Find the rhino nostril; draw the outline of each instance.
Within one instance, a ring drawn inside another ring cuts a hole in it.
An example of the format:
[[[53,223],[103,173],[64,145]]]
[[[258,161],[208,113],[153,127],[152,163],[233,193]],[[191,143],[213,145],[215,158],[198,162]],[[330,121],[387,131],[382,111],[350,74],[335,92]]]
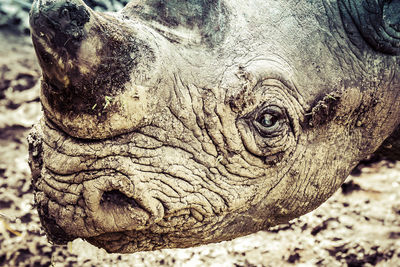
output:
[[[70,17],[68,9],[64,8],[61,10],[61,13],[60,18],[64,18],[70,20]]]
[[[111,190],[113,191],[108,191],[104,192],[102,196],[100,201],[100,205],[104,208],[114,208],[118,207],[122,208],[127,207],[137,207],[139,206],[135,200],[131,198],[128,197],[124,194],[118,190]]]

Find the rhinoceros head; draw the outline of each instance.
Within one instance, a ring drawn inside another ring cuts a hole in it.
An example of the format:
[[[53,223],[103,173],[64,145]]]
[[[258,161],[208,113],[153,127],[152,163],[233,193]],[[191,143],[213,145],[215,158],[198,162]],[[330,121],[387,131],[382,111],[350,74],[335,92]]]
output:
[[[185,247],[231,239],[279,224],[313,210],[335,192],[358,161],[373,153],[398,125],[400,120],[400,81],[399,68],[400,40],[399,1],[370,0],[366,1],[322,0],[315,1],[207,0],[154,0],[132,1],[118,13],[101,13],[93,11],[80,0],[36,0],[31,11],[32,38],[43,74],[40,96],[45,116],[34,128],[29,138],[31,167],[38,211],[49,238],[58,244],[80,237],[111,252],[131,252],[164,248]]]

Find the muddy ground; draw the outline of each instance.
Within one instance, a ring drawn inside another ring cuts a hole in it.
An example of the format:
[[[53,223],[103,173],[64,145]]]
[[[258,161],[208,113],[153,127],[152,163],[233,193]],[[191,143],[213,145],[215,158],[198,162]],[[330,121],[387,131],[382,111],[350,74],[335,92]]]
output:
[[[131,255],[108,254],[103,250],[98,249],[81,240],[76,240],[67,246],[53,246],[49,244],[40,226],[38,216],[34,207],[29,168],[27,162],[27,146],[26,137],[31,125],[37,121],[41,112],[38,96],[38,81],[40,73],[29,38],[23,35],[14,35],[4,27],[0,32],[0,266],[286,266],[290,265],[303,266],[400,266],[400,163],[381,161],[365,167],[355,176],[349,176],[344,186],[331,198],[315,211],[287,224],[232,241],[189,249],[178,249],[138,253]]]

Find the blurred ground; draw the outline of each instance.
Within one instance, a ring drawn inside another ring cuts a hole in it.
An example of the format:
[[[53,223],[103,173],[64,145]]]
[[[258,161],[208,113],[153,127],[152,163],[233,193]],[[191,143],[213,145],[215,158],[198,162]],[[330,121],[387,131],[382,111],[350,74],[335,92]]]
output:
[[[400,266],[400,163],[376,162],[361,169],[357,176],[350,176],[342,188],[330,199],[315,211],[287,224],[232,241],[189,249],[178,249],[138,253],[131,255],[108,254],[103,250],[98,249],[81,240],[76,240],[67,246],[53,246],[49,244],[40,226],[38,215],[34,208],[29,169],[27,162],[27,147],[26,136],[32,124],[38,120],[41,111],[38,96],[38,80],[40,73],[29,38],[24,34],[15,35],[14,32],[21,32],[8,23],[9,27],[0,27],[0,266],[291,266]]]

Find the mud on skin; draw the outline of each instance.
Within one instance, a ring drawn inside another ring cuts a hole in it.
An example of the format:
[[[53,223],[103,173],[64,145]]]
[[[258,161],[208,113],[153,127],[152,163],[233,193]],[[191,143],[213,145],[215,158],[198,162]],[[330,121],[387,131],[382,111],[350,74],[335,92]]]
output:
[[[370,1],[368,6],[342,1],[200,1],[132,1],[118,13],[101,13],[91,10],[80,0],[61,1],[43,0],[34,2],[31,14],[32,37],[43,72],[42,88],[40,95],[45,117],[33,128],[30,138],[30,162],[39,214],[48,237],[58,244],[80,237],[110,252],[132,252],[165,248],[186,247],[232,239],[282,223],[313,210],[335,192],[356,164],[379,148],[386,139],[396,150],[396,129],[399,125],[400,105],[398,99],[400,88],[397,15],[397,2]],[[384,29],[391,32],[385,35],[380,30],[371,38],[365,37],[370,29]],[[64,49],[56,36],[70,39]],[[378,20],[367,20],[365,16],[379,16]],[[50,27],[54,21],[61,24],[54,28]],[[360,26],[367,21],[375,24]],[[355,19],[355,13],[364,15]],[[47,19],[56,16],[62,19]]]

